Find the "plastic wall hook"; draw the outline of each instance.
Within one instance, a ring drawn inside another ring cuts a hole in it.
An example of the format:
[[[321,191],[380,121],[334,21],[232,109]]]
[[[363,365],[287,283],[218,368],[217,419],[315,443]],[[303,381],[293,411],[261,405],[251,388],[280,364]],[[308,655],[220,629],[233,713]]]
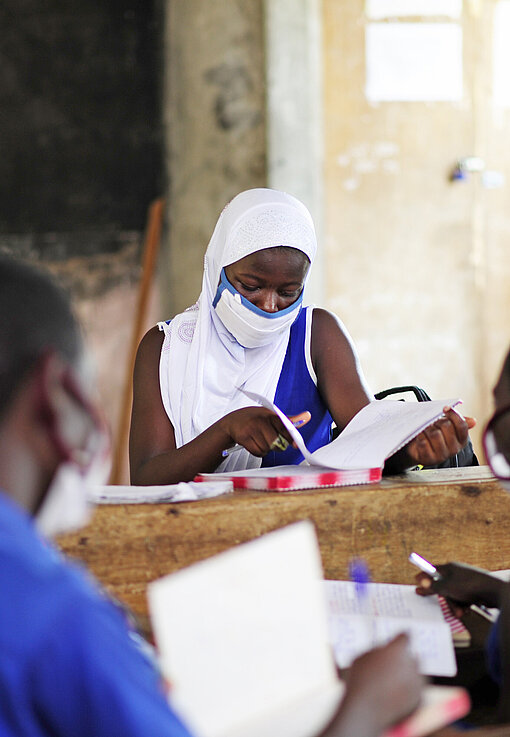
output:
[[[459,161],[452,170],[449,179],[453,182],[458,181],[462,181],[467,179],[467,173],[465,169],[461,165]]]

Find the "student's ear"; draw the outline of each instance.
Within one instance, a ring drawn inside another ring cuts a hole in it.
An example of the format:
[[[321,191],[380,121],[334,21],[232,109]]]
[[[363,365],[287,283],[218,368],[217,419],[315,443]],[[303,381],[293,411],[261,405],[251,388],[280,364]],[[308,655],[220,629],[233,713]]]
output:
[[[78,452],[86,447],[90,434],[94,429],[92,420],[88,413],[69,390],[69,383],[74,371],[55,351],[48,351],[39,358],[35,376],[36,386],[35,408],[37,421],[48,439],[57,455],[60,462],[74,460]]]

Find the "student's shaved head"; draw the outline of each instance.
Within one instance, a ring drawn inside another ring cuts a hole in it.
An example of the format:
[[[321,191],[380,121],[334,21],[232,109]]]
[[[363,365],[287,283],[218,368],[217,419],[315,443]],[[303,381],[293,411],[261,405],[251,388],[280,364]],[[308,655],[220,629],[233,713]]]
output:
[[[79,328],[71,310],[69,299],[48,273],[20,261],[0,255],[0,415],[8,405],[22,379],[45,350],[54,350],[66,360],[72,363],[78,359],[81,351],[81,337]]]

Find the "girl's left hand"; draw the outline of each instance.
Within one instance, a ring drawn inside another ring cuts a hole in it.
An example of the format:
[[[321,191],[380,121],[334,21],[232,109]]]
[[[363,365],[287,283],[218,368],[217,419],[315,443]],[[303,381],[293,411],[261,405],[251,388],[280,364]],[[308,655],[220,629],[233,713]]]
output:
[[[443,462],[460,451],[467,443],[469,430],[476,425],[476,419],[469,417],[464,417],[450,407],[444,407],[445,415],[427,428],[409,443],[406,447],[407,454],[414,463],[426,466],[438,464]]]

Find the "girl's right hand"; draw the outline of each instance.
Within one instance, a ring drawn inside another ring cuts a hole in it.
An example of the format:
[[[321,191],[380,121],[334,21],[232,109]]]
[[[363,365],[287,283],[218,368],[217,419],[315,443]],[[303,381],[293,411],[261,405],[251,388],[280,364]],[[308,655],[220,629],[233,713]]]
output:
[[[278,416],[268,409],[261,407],[248,407],[231,412],[220,421],[220,425],[230,438],[226,447],[237,444],[241,445],[252,454],[261,458],[276,447],[271,447],[280,434],[288,444],[292,444],[293,440]],[[309,412],[304,412],[289,418],[297,427],[302,427],[310,420],[311,416]]]

